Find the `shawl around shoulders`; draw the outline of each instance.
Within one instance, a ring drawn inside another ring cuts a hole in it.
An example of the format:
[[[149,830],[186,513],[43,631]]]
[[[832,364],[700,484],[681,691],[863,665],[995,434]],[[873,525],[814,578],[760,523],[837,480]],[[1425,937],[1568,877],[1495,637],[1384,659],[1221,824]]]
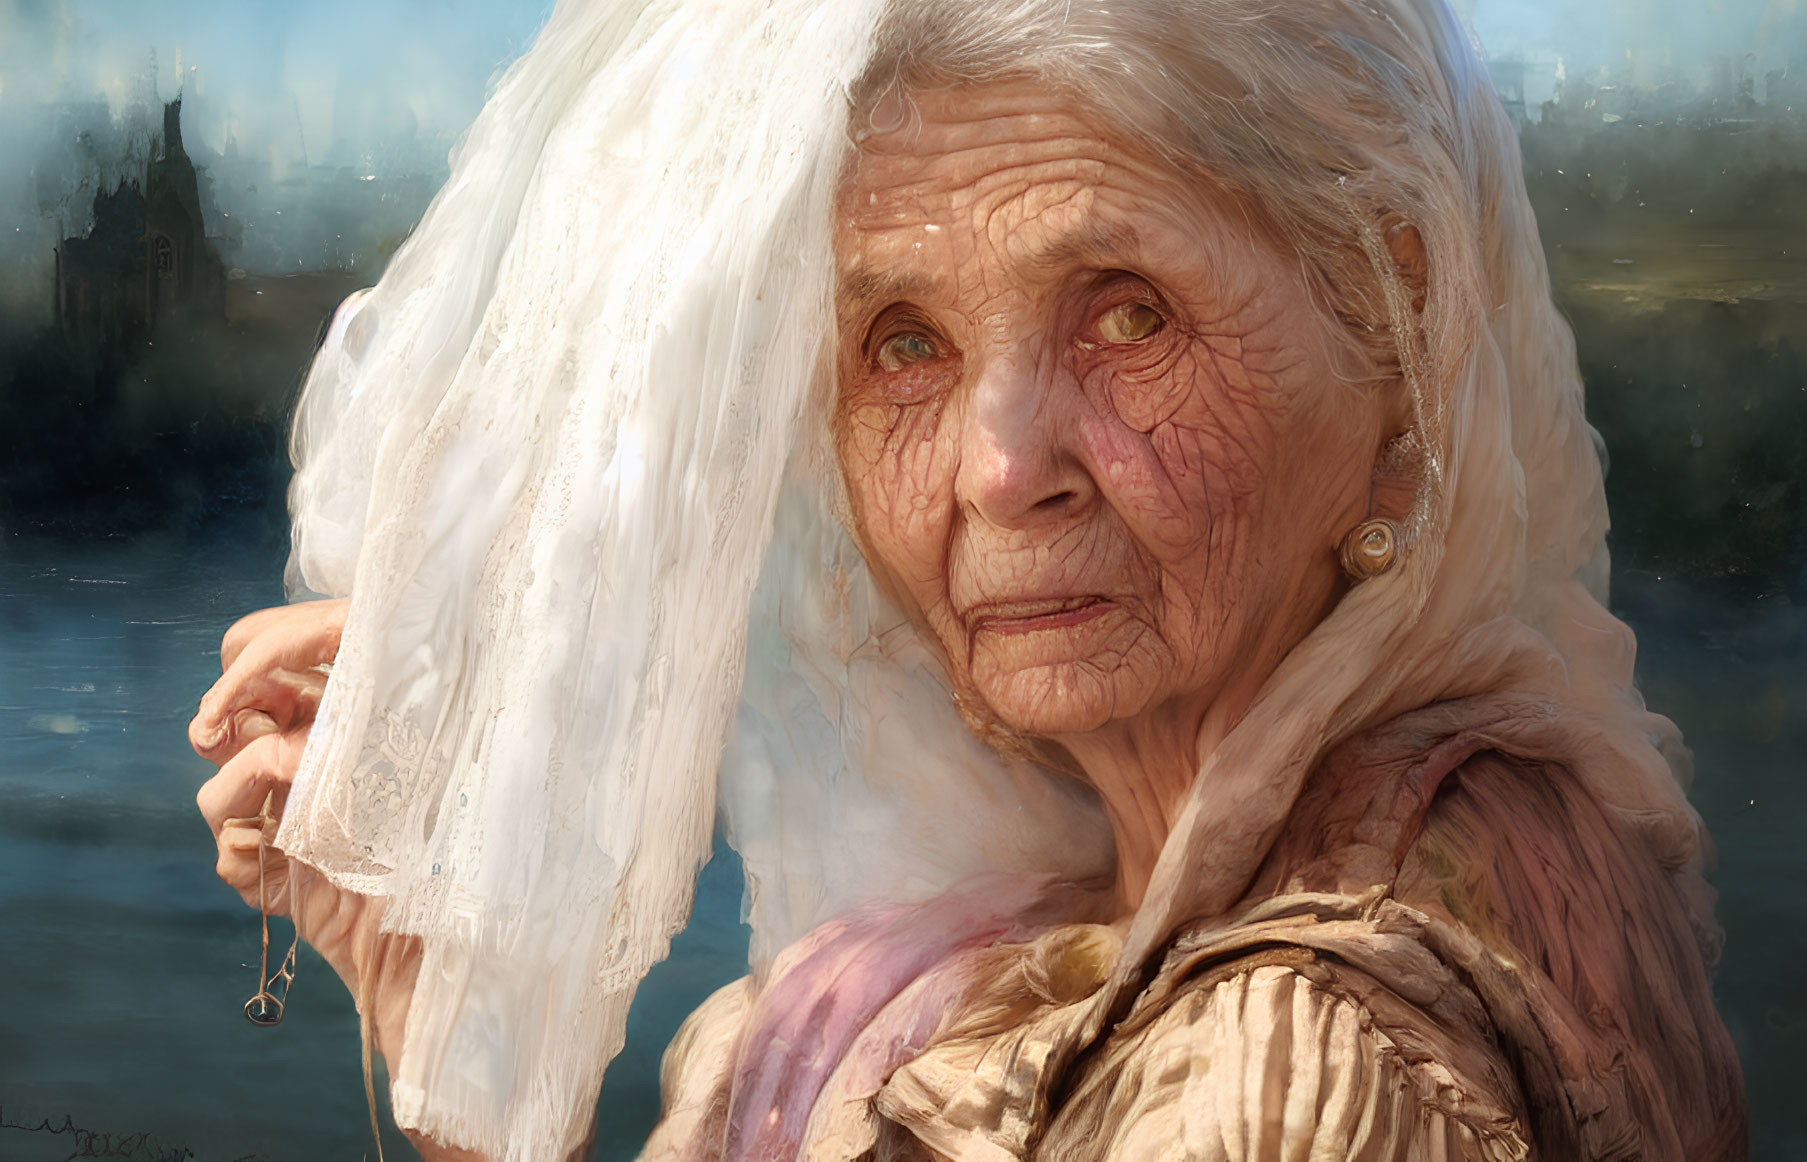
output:
[[[689,1019],[666,1054],[664,1119],[642,1155],[649,1162],[710,1162],[789,1157],[824,1160],[1190,1159],[1637,1159],[1713,1162],[1745,1156],[1745,1123],[1739,1065],[1707,986],[1713,946],[1694,931],[1675,876],[1559,761],[1533,752],[1504,722],[1561,712],[1506,694],[1436,704],[1346,742],[1320,764],[1245,899],[1230,915],[1189,924],[1117,995],[1110,989],[1124,926],[1049,920],[1059,894],[1046,886],[1027,909],[1016,896],[1014,923],[976,917],[975,896],[829,923],[782,955],[762,988],[748,978],[720,991]]]

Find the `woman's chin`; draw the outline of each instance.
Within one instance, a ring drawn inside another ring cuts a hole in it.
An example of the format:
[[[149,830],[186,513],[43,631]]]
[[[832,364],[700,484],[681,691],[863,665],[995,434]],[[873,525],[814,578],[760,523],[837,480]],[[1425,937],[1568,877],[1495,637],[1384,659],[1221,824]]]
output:
[[[1045,737],[1078,734],[1098,730],[1114,720],[1135,715],[1148,706],[1173,658],[1149,627],[1112,602],[1101,616],[1087,619],[1083,624],[1036,632],[992,632],[982,629],[970,639],[970,682],[997,722],[1018,735]]]
[[[1101,729],[1115,719],[1135,714],[1146,700],[1135,681],[1125,681],[1120,666],[1104,667],[1092,659],[1064,659],[975,675],[980,694],[996,720],[1013,733],[1023,736],[1049,738],[1082,734]]]

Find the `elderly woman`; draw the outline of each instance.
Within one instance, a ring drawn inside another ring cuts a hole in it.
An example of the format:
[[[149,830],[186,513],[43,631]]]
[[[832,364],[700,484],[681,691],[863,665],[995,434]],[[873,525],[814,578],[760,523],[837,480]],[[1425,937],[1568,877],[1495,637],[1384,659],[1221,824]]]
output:
[[[200,793],[228,882],[297,923],[358,994],[370,1038],[391,1061],[395,1112],[429,1157],[559,1158],[578,1146],[635,984],[682,922],[717,804],[747,869],[755,972],[694,1013],[665,1056],[665,1117],[646,1153],[656,1159],[1727,1159],[1744,1151],[1739,1068],[1708,991],[1716,940],[1676,732],[1631,689],[1631,634],[1606,611],[1602,475],[1567,332],[1553,308],[1510,130],[1458,24],[1439,0],[774,0],[760,5],[563,3],[533,50],[500,84],[433,211],[374,292],[342,310],[310,376],[297,430],[295,589],[344,599],[257,613],[232,631],[193,736],[222,770]]]

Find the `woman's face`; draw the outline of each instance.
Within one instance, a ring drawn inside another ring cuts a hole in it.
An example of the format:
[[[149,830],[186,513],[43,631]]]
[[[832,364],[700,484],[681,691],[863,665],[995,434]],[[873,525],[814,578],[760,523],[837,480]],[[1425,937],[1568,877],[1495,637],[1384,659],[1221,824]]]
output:
[[[1367,515],[1370,472],[1390,426],[1381,391],[1347,382],[1351,358],[1308,293],[1297,264],[1156,163],[1118,144],[1079,106],[1028,84],[998,84],[919,94],[901,128],[864,140],[841,187],[837,241],[837,448],[863,549],[881,580],[943,645],[955,685],[1015,732],[1056,738],[1161,710],[1199,717],[1216,702],[1247,698],[1341,593],[1333,546]]]

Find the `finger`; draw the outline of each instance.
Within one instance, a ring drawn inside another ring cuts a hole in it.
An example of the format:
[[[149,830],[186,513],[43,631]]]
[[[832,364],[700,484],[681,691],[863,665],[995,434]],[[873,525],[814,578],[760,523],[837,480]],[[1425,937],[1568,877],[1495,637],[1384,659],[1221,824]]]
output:
[[[239,618],[223,634],[220,648],[222,673],[228,669],[248,642],[265,631],[287,619],[290,606],[280,605],[254,611]]]
[[[262,857],[263,901],[268,907],[272,887],[278,876],[286,877],[286,862],[278,852],[268,846],[265,831],[259,826],[229,825],[221,829],[217,842],[218,853],[216,872],[220,879],[238,892],[249,906],[259,906],[260,852]]]
[[[336,620],[341,628],[348,603],[346,599],[327,599],[276,606],[255,611],[242,617],[231,626],[222,637],[221,652],[222,671],[228,670],[250,642],[265,633],[312,622]]]
[[[293,698],[296,693],[320,686],[322,680],[315,668],[331,662],[337,655],[343,628],[342,620],[325,611],[315,616],[288,618],[269,625],[265,630],[246,642],[203,698],[196,718],[204,728],[222,723],[235,711],[270,696]]]
[[[303,674],[282,672],[253,676],[238,687],[236,705],[222,714],[200,709],[188,725],[189,741],[195,752],[217,765],[225,763],[253,739],[268,733],[287,730],[310,723],[316,714],[326,679],[316,671]]]
[[[259,815],[266,799],[274,792],[272,804],[274,817],[280,818],[289,785],[298,766],[303,740],[279,733],[271,733],[255,739],[224,765],[197,792],[196,801],[211,830],[217,835],[229,820],[245,819]]]
[[[222,845],[215,872],[222,881],[238,893],[247,906],[258,909],[271,916],[291,917],[292,903],[288,890],[292,864],[276,849],[265,846],[262,853],[263,867],[260,877],[258,850],[254,847],[248,851],[228,850]]]
[[[221,850],[237,853],[254,853],[267,842],[268,836],[265,828],[259,819],[228,819],[221,829],[218,842]]]
[[[335,659],[343,631],[344,602],[320,602],[296,608],[302,611],[266,618],[260,623],[264,628],[240,645],[221,677],[205,695],[188,731],[195,750],[212,761],[224,761],[244,740],[234,736],[239,712],[254,709],[273,714],[284,728],[313,713],[325,680],[313,669]]]

